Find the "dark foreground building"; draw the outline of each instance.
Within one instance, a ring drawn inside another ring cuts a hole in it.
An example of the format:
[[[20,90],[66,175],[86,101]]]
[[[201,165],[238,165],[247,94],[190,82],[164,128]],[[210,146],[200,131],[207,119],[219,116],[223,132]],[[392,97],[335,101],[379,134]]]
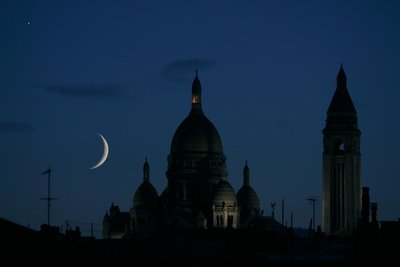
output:
[[[0,218],[1,262],[2,266],[173,266],[253,266],[350,266],[399,266],[400,236],[400,222],[385,222],[380,232],[375,236],[329,237],[317,236],[305,238],[297,237],[291,237],[283,233],[255,229],[243,230],[225,229],[168,231],[163,237],[156,239],[137,240],[133,239],[99,239],[87,238],[76,235],[66,235],[51,231],[35,231]]]

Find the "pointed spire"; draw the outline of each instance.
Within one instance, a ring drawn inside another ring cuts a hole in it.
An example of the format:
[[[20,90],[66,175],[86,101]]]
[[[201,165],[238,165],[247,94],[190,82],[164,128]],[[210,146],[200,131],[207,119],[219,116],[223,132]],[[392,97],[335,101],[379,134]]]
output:
[[[200,81],[198,77],[198,71],[196,68],[196,75],[193,81],[192,86],[192,109],[197,109],[201,110],[201,85]]]
[[[343,64],[341,63],[340,69],[337,76],[337,88],[346,89],[347,89],[346,83],[347,79],[346,75],[343,68]]]
[[[249,185],[250,185],[249,178],[250,173],[249,168],[247,164],[247,160],[246,159],[245,165],[243,171],[243,184],[244,186]]]
[[[146,156],[145,162],[143,166],[143,181],[146,182],[150,182],[149,171],[149,165],[147,161],[147,157]]]
[[[356,110],[353,103],[349,93],[347,89],[347,78],[343,68],[343,64],[341,64],[340,69],[337,76],[337,85],[336,90],[332,99],[329,107],[327,113],[356,113]]]

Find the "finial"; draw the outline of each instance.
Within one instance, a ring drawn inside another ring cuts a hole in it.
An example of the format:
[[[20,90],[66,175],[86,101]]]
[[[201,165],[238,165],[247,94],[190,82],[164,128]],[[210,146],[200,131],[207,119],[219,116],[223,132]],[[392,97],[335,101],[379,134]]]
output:
[[[198,75],[198,71],[197,67],[195,73],[197,78]]]
[[[343,63],[341,63],[339,73],[338,71],[337,80],[337,86],[341,88],[346,88],[346,75],[343,68]]]
[[[246,159],[245,164],[243,171],[243,184],[244,186],[249,185],[249,179],[250,173],[249,168],[247,164],[247,160]]]
[[[144,165],[143,166],[143,180],[144,182],[148,182],[150,181],[149,174],[149,165],[147,161],[147,156],[146,156]]]
[[[147,162],[147,155],[145,158],[145,162]]]

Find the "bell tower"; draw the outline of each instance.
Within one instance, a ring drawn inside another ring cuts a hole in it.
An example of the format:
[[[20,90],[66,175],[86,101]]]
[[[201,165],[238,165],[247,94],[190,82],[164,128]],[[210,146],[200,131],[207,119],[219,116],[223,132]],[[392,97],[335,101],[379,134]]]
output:
[[[347,88],[346,81],[347,79],[342,64],[337,76],[337,87],[327,112],[326,125],[322,132],[323,136],[323,206],[322,204],[323,230],[328,234],[351,234],[352,230],[356,228],[358,220],[360,216],[361,202],[361,176],[360,169],[361,165],[360,138],[361,132],[358,128],[357,113]]]

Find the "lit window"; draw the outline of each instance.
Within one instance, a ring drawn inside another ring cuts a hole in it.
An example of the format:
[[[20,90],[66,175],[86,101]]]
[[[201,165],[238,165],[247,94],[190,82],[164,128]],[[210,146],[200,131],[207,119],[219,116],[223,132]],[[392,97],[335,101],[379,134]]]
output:
[[[200,99],[199,95],[193,95],[192,98],[192,102],[193,104],[200,103]]]

